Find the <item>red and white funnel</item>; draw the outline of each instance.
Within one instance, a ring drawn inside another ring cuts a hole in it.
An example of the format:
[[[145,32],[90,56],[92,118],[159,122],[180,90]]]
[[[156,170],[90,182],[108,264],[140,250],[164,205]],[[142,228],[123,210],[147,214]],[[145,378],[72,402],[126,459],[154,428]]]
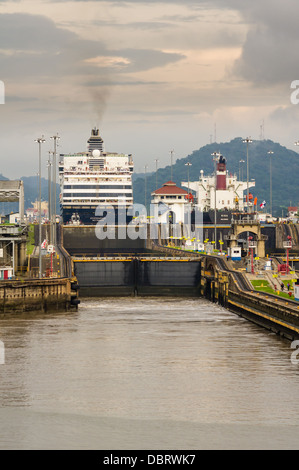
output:
[[[226,159],[221,155],[218,162],[217,167],[217,180],[216,187],[217,185],[217,190],[226,190]]]

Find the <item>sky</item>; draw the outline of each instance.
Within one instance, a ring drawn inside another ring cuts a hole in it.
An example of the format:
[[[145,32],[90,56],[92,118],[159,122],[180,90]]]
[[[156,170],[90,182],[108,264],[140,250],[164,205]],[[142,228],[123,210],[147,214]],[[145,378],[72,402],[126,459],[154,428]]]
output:
[[[54,146],[50,137],[58,133],[60,137],[58,152],[63,153],[85,151],[91,130],[95,126],[99,128],[107,151],[129,153],[133,154],[136,172],[155,171],[157,158],[159,167],[169,166],[172,152],[174,160],[185,157],[206,144],[214,142],[226,142],[236,137],[258,139],[262,138],[271,139],[295,151],[294,142],[299,140],[299,105],[291,101],[291,84],[299,78],[298,60],[299,46],[298,22],[299,4],[297,0],[185,0],[181,2],[174,0],[90,1],[0,0],[0,81],[4,84],[5,102],[1,101],[1,85],[0,90],[0,173],[10,178],[35,175],[38,171],[38,145],[34,140],[44,135],[46,141],[42,146],[42,176],[47,177],[46,163]]]

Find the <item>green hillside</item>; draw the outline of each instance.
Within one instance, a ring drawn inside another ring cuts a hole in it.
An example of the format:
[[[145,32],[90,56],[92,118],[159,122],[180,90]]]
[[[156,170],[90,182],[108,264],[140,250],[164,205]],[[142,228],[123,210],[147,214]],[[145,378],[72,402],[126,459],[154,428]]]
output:
[[[298,182],[299,154],[270,140],[252,141],[249,145],[249,180],[255,179],[256,187],[251,191],[258,200],[258,204],[265,200],[269,209],[270,202],[270,168],[268,151],[273,151],[272,160],[272,195],[273,215],[277,216],[286,215],[288,206],[292,205],[296,206],[299,202],[299,186]],[[211,154],[216,151],[221,153],[227,160],[227,170],[232,173],[236,173],[239,177],[240,160],[245,160],[245,164],[240,164],[243,169],[243,179],[246,180],[246,169],[247,147],[242,138],[236,138],[226,143],[209,144],[195,151],[187,157],[177,160],[173,167],[173,180],[179,187],[182,181],[188,181],[186,162],[192,163],[190,170],[190,181],[198,180],[201,169],[206,174],[211,174],[215,170]],[[145,176],[136,174],[134,180],[134,202],[144,204],[145,200]],[[156,188],[156,172],[147,175],[146,184],[147,205],[150,203],[151,194]],[[158,187],[170,179],[171,172],[170,165],[164,168],[158,169],[157,175]]]
[[[273,215],[277,216],[286,215],[288,206],[292,205],[297,206],[299,202],[299,186],[298,182],[299,154],[270,140],[254,141],[249,145],[249,179],[255,179],[256,186],[252,191],[253,195],[258,198],[258,204],[265,200],[269,209],[270,199],[269,151],[273,151],[272,162],[272,185]],[[221,153],[227,160],[227,170],[239,176],[240,160],[245,160],[243,166],[243,179],[246,180],[246,145],[240,137],[229,142],[208,144],[184,158],[177,160],[173,167],[173,180],[179,187],[182,181],[187,181],[188,175],[185,163],[190,162],[190,181],[198,179],[202,169],[206,175],[213,173],[214,166],[211,154],[216,151]],[[151,194],[156,188],[156,172],[146,174],[146,192],[144,174],[134,174],[133,179],[134,202],[144,204],[146,194],[147,204],[150,205]],[[36,199],[38,192],[38,185],[37,176],[21,177],[24,183],[25,208],[29,208]],[[157,187],[170,180],[171,174],[170,164],[164,168],[157,169]],[[48,200],[48,181],[42,177],[41,181],[42,193],[42,200]],[[17,204],[11,203],[5,203],[5,213],[19,209]],[[59,184],[57,184],[56,198],[57,212],[59,212]],[[4,212],[4,205],[0,202],[0,212]],[[0,179],[8,179],[4,176],[0,175]]]

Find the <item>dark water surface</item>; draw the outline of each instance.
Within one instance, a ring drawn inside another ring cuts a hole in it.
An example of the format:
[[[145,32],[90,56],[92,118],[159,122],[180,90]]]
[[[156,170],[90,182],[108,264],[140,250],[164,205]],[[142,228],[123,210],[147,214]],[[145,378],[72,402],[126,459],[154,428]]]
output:
[[[5,345],[5,364],[0,366],[0,449],[260,449],[294,449],[299,447],[299,402],[298,398],[299,366],[291,363],[291,342],[282,339],[222,308],[203,299],[123,298],[117,299],[83,299],[78,312],[39,316],[35,315],[7,317],[0,320],[0,339]]]

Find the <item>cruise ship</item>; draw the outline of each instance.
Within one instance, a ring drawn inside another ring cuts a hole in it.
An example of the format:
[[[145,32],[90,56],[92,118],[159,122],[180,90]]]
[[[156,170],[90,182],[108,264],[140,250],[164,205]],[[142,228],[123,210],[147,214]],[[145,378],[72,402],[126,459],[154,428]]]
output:
[[[134,167],[132,155],[107,152],[104,149],[104,142],[97,128],[93,128],[90,137],[87,142],[87,151],[73,154],[60,154],[59,170],[60,186],[60,203],[62,220],[63,224],[84,225],[93,225],[104,218],[111,224],[124,222],[128,222],[128,209],[133,203],[132,176]]]

